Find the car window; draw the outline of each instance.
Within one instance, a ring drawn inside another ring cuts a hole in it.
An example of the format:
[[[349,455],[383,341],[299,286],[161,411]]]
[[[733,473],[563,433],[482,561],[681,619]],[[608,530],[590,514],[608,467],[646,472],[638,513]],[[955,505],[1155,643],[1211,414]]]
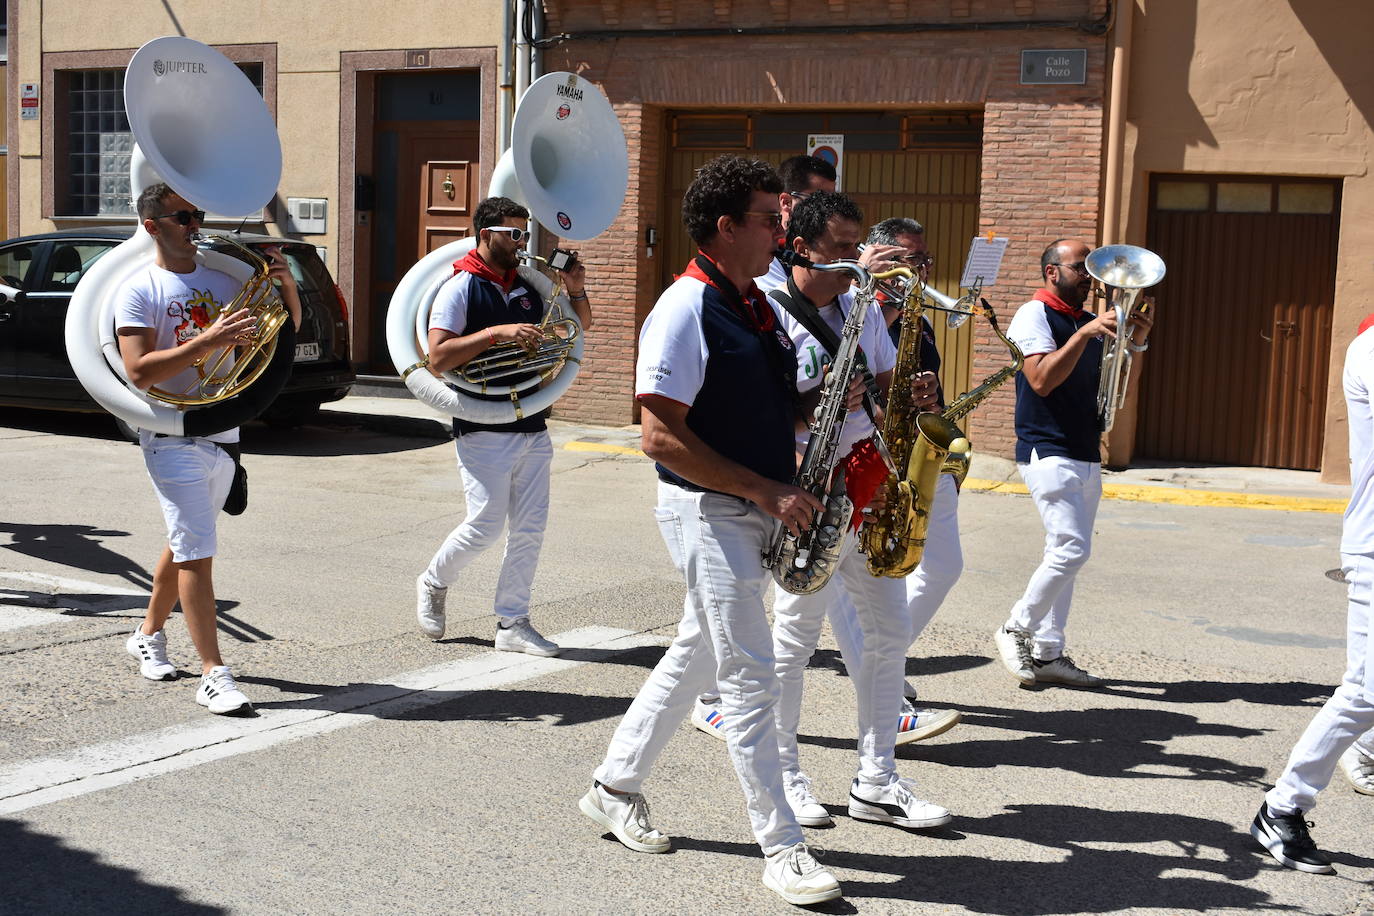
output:
[[[69,292],[75,289],[82,276],[101,257],[115,246],[115,241],[55,241],[46,269],[46,276],[38,288],[43,291]]]
[[[310,248],[294,246],[282,249],[299,289],[304,293],[322,292],[330,287],[332,283],[327,271],[316,252]]]
[[[18,289],[23,287],[23,282],[32,264],[36,245],[22,244],[5,247],[0,250],[0,282],[7,286]]]

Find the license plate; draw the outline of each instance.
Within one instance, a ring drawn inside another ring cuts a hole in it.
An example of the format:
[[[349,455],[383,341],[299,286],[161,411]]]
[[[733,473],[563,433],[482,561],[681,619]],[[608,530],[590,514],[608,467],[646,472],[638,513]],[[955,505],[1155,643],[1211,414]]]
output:
[[[318,342],[304,342],[295,344],[294,362],[298,362],[318,359],[320,356],[320,346]]]

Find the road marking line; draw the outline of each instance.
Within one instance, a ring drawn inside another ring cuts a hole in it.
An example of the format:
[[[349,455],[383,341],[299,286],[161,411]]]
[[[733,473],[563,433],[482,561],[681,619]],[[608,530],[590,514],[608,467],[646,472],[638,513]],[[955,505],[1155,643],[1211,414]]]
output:
[[[108,599],[146,596],[147,592],[120,585],[110,585],[40,573],[0,572],[0,632],[9,632],[36,626],[75,623],[90,616],[63,614],[63,610],[99,611]],[[34,607],[33,594],[49,597],[50,601],[40,602],[49,606]],[[73,595],[81,595],[83,600],[70,600]],[[19,597],[24,599],[16,603],[11,597]]]
[[[57,624],[68,624],[77,622],[83,618],[62,614],[59,610],[41,609],[0,602],[0,632],[8,632],[30,627]]]
[[[198,765],[398,715],[414,709],[452,701],[468,694],[566,671],[623,650],[665,644],[662,639],[649,634],[604,627],[583,627],[552,637],[566,650],[593,650],[581,658],[544,658],[494,651],[406,673],[385,682],[335,691],[303,701],[317,706],[262,709],[258,718],[245,719],[218,717],[75,750],[69,754],[27,762],[0,771],[0,816],[17,812]]]

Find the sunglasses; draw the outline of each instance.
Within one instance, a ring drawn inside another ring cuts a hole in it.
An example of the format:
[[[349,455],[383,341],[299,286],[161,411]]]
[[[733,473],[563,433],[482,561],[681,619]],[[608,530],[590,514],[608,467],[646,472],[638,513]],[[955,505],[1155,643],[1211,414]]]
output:
[[[154,219],[172,218],[179,224],[183,226],[189,225],[193,220],[197,222],[203,222],[206,216],[206,211],[202,210],[186,210],[184,209],[155,216]]]
[[[524,240],[529,234],[527,230],[515,227],[495,226],[493,227],[488,227],[488,231],[504,233],[509,235],[512,242],[517,244]]]
[[[782,226],[782,214],[778,211],[752,211],[746,210],[742,212],[747,216],[751,215],[762,217],[762,220],[768,228],[776,230]]]

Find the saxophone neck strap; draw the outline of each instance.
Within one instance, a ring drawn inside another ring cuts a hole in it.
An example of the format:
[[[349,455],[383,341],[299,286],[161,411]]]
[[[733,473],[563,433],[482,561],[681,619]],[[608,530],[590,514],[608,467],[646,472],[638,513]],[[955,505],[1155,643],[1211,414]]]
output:
[[[822,319],[816,306],[799,291],[790,276],[787,282],[788,292],[784,293],[781,288],[772,290],[768,295],[798,321],[825,349],[832,359],[840,346],[838,334]],[[882,403],[881,393],[862,353],[859,364],[863,374],[866,390],[863,406],[871,421],[878,427],[875,407]],[[862,307],[856,302],[854,307]]]

